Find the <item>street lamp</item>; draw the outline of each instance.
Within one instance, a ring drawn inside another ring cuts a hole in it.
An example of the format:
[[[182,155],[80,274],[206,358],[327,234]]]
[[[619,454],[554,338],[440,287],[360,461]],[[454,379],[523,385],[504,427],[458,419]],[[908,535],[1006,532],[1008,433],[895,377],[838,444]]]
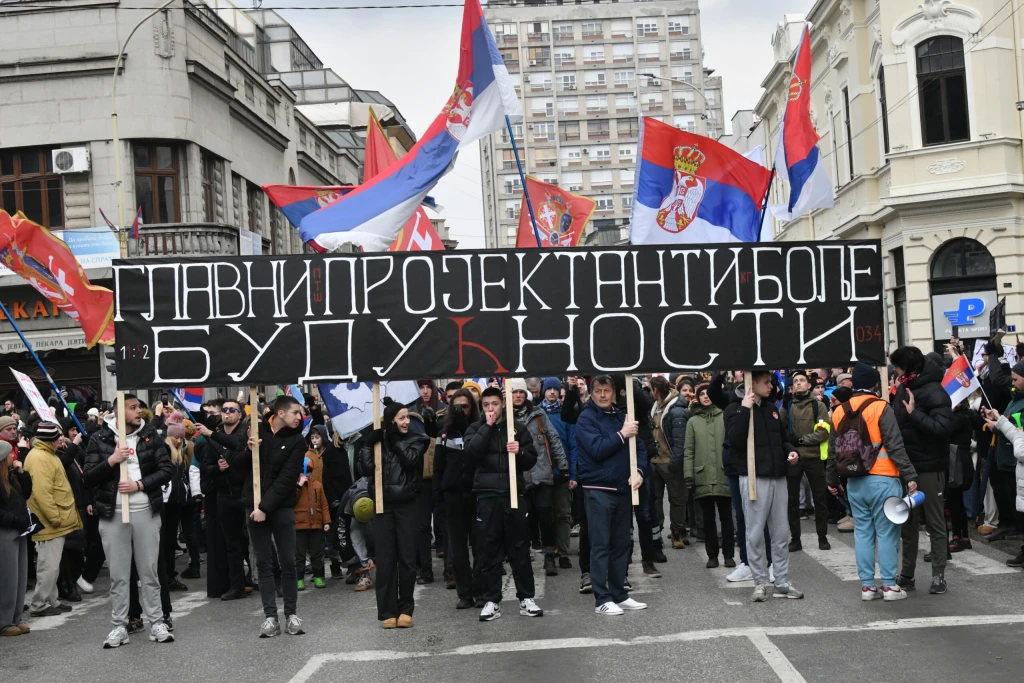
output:
[[[123,62],[123,55],[128,43],[139,28],[148,20],[171,5],[176,0],[168,0],[148,14],[134,26],[120,47],[115,64],[111,90],[112,120],[112,138],[115,166],[115,182],[117,193],[117,222],[120,253],[120,258],[127,258],[127,234],[123,227],[124,216],[123,207],[124,202],[120,144],[116,106],[116,90],[117,78]]]
[[[671,83],[681,84],[690,87],[693,91],[699,95],[704,102],[707,109],[711,106],[703,92],[695,85],[688,81],[664,77],[649,73],[641,73],[637,75],[654,80],[665,80]],[[699,117],[703,120],[709,119],[705,113],[701,113]]]

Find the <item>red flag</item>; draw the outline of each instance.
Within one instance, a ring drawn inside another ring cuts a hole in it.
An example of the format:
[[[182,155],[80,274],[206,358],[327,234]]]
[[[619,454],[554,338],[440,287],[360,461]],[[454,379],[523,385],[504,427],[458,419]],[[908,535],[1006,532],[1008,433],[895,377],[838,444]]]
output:
[[[519,229],[517,233],[516,248],[531,248],[539,246],[532,225],[526,199],[527,192],[532,204],[542,247],[573,247],[578,245],[586,225],[597,206],[594,200],[572,194],[556,186],[542,182],[530,176],[526,176],[526,184],[521,208]]]
[[[141,206],[139,206],[132,225],[132,239],[138,240],[139,236],[139,226],[142,219],[142,211]]]
[[[29,220],[20,211],[14,217],[0,209],[0,262],[26,280],[38,291],[82,326],[89,349],[98,343],[109,345],[114,343],[113,298],[110,290],[92,285],[75,257],[65,243],[55,237],[44,227]]]
[[[387,251],[392,251],[444,250],[443,243],[433,226],[423,207],[419,206],[416,211],[406,223]],[[363,182],[365,183],[397,162],[398,158],[371,109],[368,123],[365,150],[364,175]]]

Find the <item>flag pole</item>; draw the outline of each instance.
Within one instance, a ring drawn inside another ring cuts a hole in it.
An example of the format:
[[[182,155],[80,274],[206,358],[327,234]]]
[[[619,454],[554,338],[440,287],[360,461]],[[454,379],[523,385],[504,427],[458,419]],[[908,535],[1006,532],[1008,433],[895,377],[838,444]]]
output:
[[[755,241],[760,241],[760,237],[764,219],[768,208],[771,188],[776,174],[776,165],[773,163],[770,174],[769,184],[764,197],[757,227],[757,231],[758,239]]]
[[[24,345],[42,372],[78,429],[81,434],[85,437],[85,430],[71,409],[49,373],[28,341],[23,334],[4,304],[0,301],[0,310],[18,335]]]
[[[182,400],[177,393],[178,390],[172,390],[171,394],[172,400],[172,409],[175,401],[181,408],[185,413],[189,420],[196,423],[197,421],[185,405]]]
[[[524,197],[527,205],[535,238],[537,243],[537,247],[541,248],[541,242],[531,201],[527,188],[526,178],[524,173],[519,155],[517,146],[515,142],[513,129],[508,114],[505,119],[517,165],[523,188]]]

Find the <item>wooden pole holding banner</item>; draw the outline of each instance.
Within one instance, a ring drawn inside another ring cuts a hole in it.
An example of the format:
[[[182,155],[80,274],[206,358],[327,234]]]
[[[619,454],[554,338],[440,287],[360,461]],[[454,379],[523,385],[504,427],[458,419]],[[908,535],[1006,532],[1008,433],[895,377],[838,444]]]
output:
[[[507,377],[504,384],[505,392],[506,418],[507,428],[507,442],[515,441],[514,414],[513,399],[510,380]],[[508,460],[510,488],[511,509],[518,509],[518,497],[516,456],[512,453],[508,453]]]
[[[887,366],[880,366],[878,369],[880,377],[880,382],[881,398],[887,402],[889,401],[889,379]]]
[[[635,405],[633,391],[633,374],[625,375],[626,383],[627,421],[634,421]],[[631,481],[638,468],[637,465],[637,457],[636,436],[629,437],[629,463],[630,467],[629,480]],[[635,490],[630,485],[632,504],[634,507],[639,506],[639,490]]]
[[[118,444],[119,448],[127,448],[126,432],[125,405],[125,395],[123,391],[118,391],[116,399],[117,406],[117,416]],[[121,500],[122,513],[121,515],[122,523],[126,523],[130,522],[129,501],[130,493],[121,493]],[[126,461],[122,461],[119,466],[120,482],[128,482],[128,473]]]
[[[259,422],[260,418],[259,414],[258,393],[256,386],[249,386],[249,393],[250,417],[250,436],[253,440],[252,453],[253,495],[253,500],[254,510],[259,508],[261,501],[260,447],[259,440]]]
[[[382,467],[382,445],[379,440],[374,446],[375,498],[376,514],[382,514],[384,510],[383,498]],[[372,390],[373,412],[373,427],[376,431],[381,428],[381,417],[380,386],[379,382],[374,382]]]
[[[754,428],[754,420],[753,409],[750,409],[749,424],[747,442],[747,450],[748,490],[749,500],[753,501],[757,500],[756,473],[755,451]],[[748,371],[744,373],[744,382],[745,394],[750,392],[752,388],[752,372]]]

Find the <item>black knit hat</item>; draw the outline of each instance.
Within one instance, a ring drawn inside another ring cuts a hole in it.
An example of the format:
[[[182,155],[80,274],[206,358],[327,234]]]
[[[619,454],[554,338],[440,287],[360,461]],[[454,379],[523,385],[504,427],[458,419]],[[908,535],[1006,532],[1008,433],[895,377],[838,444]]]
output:
[[[863,362],[858,362],[854,368],[852,374],[853,390],[873,390],[880,382],[880,376],[876,368]]]
[[[62,434],[60,427],[54,423],[44,421],[39,423],[36,429],[35,438],[45,442],[53,442],[58,440]]]

